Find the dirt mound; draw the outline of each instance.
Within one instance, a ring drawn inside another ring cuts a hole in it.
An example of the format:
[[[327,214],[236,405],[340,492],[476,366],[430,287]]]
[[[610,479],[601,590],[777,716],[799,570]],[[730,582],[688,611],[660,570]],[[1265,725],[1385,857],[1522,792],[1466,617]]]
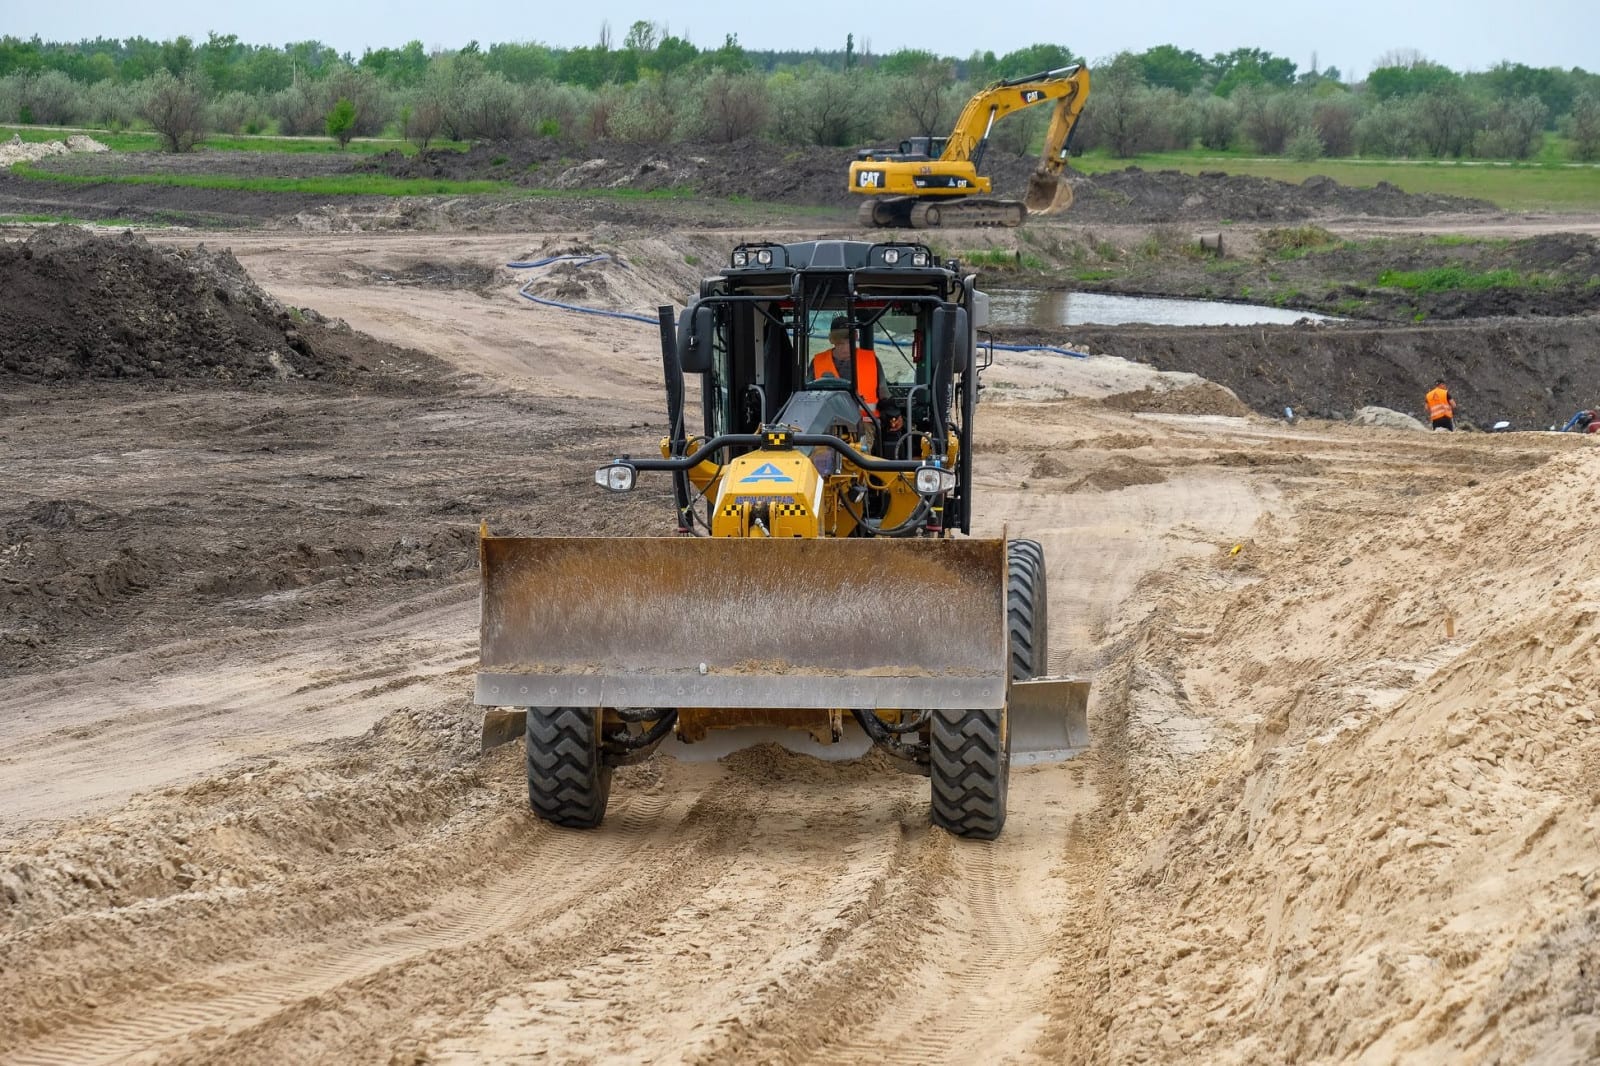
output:
[[[1251,412],[1228,388],[1209,382],[1169,389],[1146,388],[1131,392],[1114,394],[1101,401],[1104,405],[1117,410],[1173,414],[1200,415],[1245,416]]]
[[[1070,328],[1000,327],[994,332],[1001,341],[1060,344],[1142,362],[1166,371],[1188,371],[1229,388],[1251,409],[1274,417],[1290,406],[1299,414],[1344,419],[1361,407],[1374,406],[1419,413],[1425,391],[1439,375],[1447,378],[1465,420],[1486,425],[1507,418],[1518,429],[1542,428],[1563,422],[1576,410],[1600,406],[1600,317],[1559,319],[1492,319],[1426,326],[1375,326],[1351,324],[1285,327],[1074,327]]]
[[[497,179],[528,187],[571,190],[626,189],[642,191],[691,190],[699,196],[809,205],[850,206],[860,201],[846,190],[846,177],[854,148],[791,147],[757,140],[725,144],[643,145],[609,141],[580,146],[549,140],[479,143],[466,153],[433,149],[408,157],[396,151],[359,160],[352,168],[400,177],[463,180]],[[1353,188],[1319,175],[1298,184],[1210,172],[1197,175],[1133,168],[1094,175],[1070,174],[1077,199],[1069,217],[1083,222],[1152,222],[1231,219],[1302,219],[1331,213],[1410,218],[1432,213],[1495,210],[1489,202],[1455,197],[1410,194],[1385,181],[1372,188]],[[981,171],[992,179],[996,195],[1020,199],[1037,164],[1036,158],[990,149]]]
[[[1355,412],[1353,419],[1358,424],[1410,430],[1423,430],[1427,428],[1422,421],[1412,416],[1380,406],[1366,406]]]
[[[1600,458],[1586,449],[1428,501],[1366,493],[1361,511],[1326,504],[1284,536],[1250,542],[1251,579],[1230,572],[1232,561],[1172,579],[1132,657],[1124,731],[1135,751],[1117,808],[1131,812],[1116,839],[1154,839],[1110,880],[1111,920],[1132,975],[1159,966],[1167,979],[1124,1016],[1123,1039],[1147,1047],[1172,1028],[1171,1061],[1393,1061],[1594,1062],[1600,1041],[1595,1009],[1597,894],[1592,818],[1600,765],[1594,694],[1600,678],[1590,527],[1600,524],[1572,502],[1590,497]],[[1182,752],[1163,730],[1176,720],[1206,739],[1206,752]],[[1519,446],[1513,440],[1480,438],[1483,451]],[[1218,980],[1221,973],[1254,972],[1251,982]]]
[[[66,225],[34,233],[25,243],[0,244],[0,289],[7,297],[0,305],[0,373],[31,381],[61,381],[90,378],[198,379],[236,382],[261,379],[324,378],[347,370],[348,361],[329,351],[317,349],[290,311],[259,289],[229,252],[155,247],[131,232],[103,237]]]
[[[1252,220],[1299,220],[1321,215],[1350,214],[1389,217],[1414,217],[1435,213],[1484,212],[1498,210],[1488,201],[1430,194],[1411,194],[1386,181],[1369,188],[1349,187],[1324,176],[1313,176],[1298,184],[1219,172],[1185,173],[1174,170],[1149,172],[1135,166],[1122,170],[1074,178],[1076,199],[1070,215],[1077,221],[1127,223],[1227,219]]]
[[[409,157],[394,151],[356,162],[354,168],[405,178],[435,178],[455,180],[504,180],[523,187],[574,190],[624,189],[647,192],[680,189],[715,198],[741,197],[756,201],[843,206],[851,202],[845,179],[854,150],[833,148],[795,148],[754,141],[728,145],[696,144],[646,145],[609,141],[580,146],[549,140],[476,143],[467,153],[430,149]]]
[[[33,162],[50,157],[81,153],[105,153],[111,151],[107,146],[85,135],[73,135],[63,140],[40,142],[23,142],[18,134],[13,134],[8,142],[0,146],[0,168],[6,168],[20,162]]]

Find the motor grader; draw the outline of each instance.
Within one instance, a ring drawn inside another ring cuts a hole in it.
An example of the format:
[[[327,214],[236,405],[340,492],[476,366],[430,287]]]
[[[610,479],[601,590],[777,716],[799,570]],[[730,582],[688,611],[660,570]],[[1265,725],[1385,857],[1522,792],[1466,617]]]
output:
[[[942,262],[920,242],[742,243],[681,314],[659,309],[669,428],[656,456],[622,456],[594,473],[599,488],[625,494],[650,474],[671,478],[678,536],[613,538],[481,536],[481,655],[475,701],[485,706],[484,747],[525,738],[529,803],[539,817],[565,827],[595,827],[604,817],[614,769],[664,751],[682,758],[715,758],[739,747],[771,741],[823,758],[855,758],[876,747],[900,768],[930,777],[932,822],[958,836],[994,838],[1004,825],[1010,762],[1063,758],[1087,744],[1085,680],[1048,677],[1047,571],[1041,546],[1033,540],[969,537],[975,509],[973,451],[980,373],[992,363],[992,347],[978,343],[988,319],[988,298],[954,259]],[[698,378],[699,430],[687,430],[686,379]],[[880,367],[887,392],[863,380]],[[831,331],[841,359],[824,358]]]

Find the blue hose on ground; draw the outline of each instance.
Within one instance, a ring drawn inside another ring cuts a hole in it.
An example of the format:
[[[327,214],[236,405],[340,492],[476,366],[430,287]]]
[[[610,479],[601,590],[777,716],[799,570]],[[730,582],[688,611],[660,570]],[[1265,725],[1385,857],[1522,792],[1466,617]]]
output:
[[[531,279],[519,289],[519,295],[537,304],[564,310],[638,322],[649,325],[659,325],[659,320],[655,317],[583,306],[533,295],[527,291],[536,279]],[[508,269],[535,269],[560,261],[576,261],[579,266],[613,258],[606,254],[563,254],[527,261],[515,261],[507,264]],[[1018,345],[991,343],[990,347],[998,351],[1017,352],[1037,351],[1075,358],[1087,358],[1089,353],[1059,347]],[[620,259],[618,264],[625,266]]]
[[[638,314],[588,307],[534,295],[527,291],[537,279],[531,279],[519,288],[519,295],[537,304],[563,310],[654,325],[658,324],[658,318]],[[511,262],[506,265],[511,269],[532,269],[542,267],[559,261],[572,260],[580,266],[612,258],[608,255],[602,254],[589,255],[570,254],[551,256],[536,260]]]
[[[1047,346],[1005,344],[992,342],[989,346],[996,350],[1011,352],[1041,352],[1082,359],[1088,358],[1090,353],[1057,347]]]

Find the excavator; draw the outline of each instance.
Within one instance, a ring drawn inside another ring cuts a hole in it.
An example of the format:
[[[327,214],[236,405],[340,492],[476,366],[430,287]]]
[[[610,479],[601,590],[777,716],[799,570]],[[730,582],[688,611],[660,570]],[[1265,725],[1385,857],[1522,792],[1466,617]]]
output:
[[[1070,186],[1063,178],[1072,136],[1089,94],[1089,71],[1078,65],[991,84],[973,95],[964,107],[951,133],[945,138],[916,137],[900,142],[899,149],[864,149],[849,168],[849,192],[867,197],[858,208],[858,221],[863,227],[937,228],[943,226],[1020,226],[1029,214],[1053,214],[1066,210],[1073,200]],[[991,198],[991,179],[978,173],[994,125],[1005,116],[1049,101],[1055,102],[1041,157],[1023,201]]]
[[[1010,764],[1067,758],[1087,745],[1087,679],[1048,676],[1048,601],[1044,551],[1034,539],[970,536],[975,512],[974,446],[980,373],[992,364],[992,346],[978,343],[989,321],[989,299],[956,259],[942,261],[920,242],[815,241],[741,244],[680,315],[669,305],[658,310],[669,431],[653,454],[620,456],[594,472],[599,489],[625,495],[653,475],[671,482],[676,536],[497,536],[480,526],[481,631],[475,701],[484,707],[483,747],[524,740],[529,807],[541,820],[582,830],[602,823],[615,769],[663,752],[688,760],[713,760],[743,747],[769,742],[824,759],[854,759],[877,749],[893,767],[930,778],[931,822],[959,837],[994,838],[1005,823]],[[689,383],[698,385],[699,427],[688,430]]]

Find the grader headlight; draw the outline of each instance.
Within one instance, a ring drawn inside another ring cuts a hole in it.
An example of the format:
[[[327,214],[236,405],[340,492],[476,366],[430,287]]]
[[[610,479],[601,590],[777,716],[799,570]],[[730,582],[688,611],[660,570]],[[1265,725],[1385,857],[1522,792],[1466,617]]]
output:
[[[956,488],[957,478],[955,471],[936,466],[929,465],[920,467],[915,472],[915,488],[919,495],[930,497],[947,494]]]
[[[635,487],[637,471],[633,466],[625,463],[617,462],[598,468],[595,474],[595,482],[611,492],[629,492]]]

